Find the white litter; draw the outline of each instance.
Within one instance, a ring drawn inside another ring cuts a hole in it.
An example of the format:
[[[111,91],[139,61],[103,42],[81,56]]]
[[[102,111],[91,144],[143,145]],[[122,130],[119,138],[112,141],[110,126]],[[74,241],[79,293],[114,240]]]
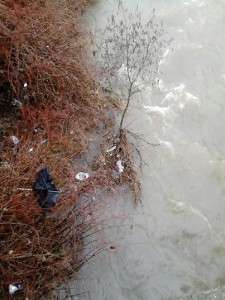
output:
[[[12,103],[14,106],[21,107],[22,106],[22,102],[16,99],[13,99]]]
[[[8,254],[11,255],[12,255],[14,251],[12,250],[10,250]]]
[[[9,292],[10,294],[14,294],[15,292],[23,289],[23,286],[20,284],[12,285],[11,283],[9,286]]]
[[[11,136],[10,139],[13,143],[15,145],[17,145],[19,142],[18,138],[15,136]]]
[[[29,85],[27,83],[24,83],[24,88],[25,88]]]
[[[6,169],[12,169],[11,165],[9,164],[11,163],[6,162],[2,162],[2,167]]]
[[[47,139],[45,139],[41,141],[40,144],[43,144],[47,142]]]
[[[35,149],[32,147],[30,148],[29,148],[28,152],[31,152]]]
[[[107,153],[109,153],[115,150],[116,148],[116,146],[114,146],[106,150]]]
[[[80,181],[83,181],[87,179],[87,177],[88,179],[90,175],[88,173],[80,172],[77,174],[76,174],[75,178]]]
[[[124,166],[122,165],[122,161],[120,160],[118,160],[116,164],[118,168],[120,173],[124,172]]]

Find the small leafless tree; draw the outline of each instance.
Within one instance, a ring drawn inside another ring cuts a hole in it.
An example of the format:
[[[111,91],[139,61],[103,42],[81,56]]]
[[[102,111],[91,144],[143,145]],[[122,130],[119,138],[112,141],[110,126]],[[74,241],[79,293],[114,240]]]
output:
[[[124,118],[133,96],[144,89],[148,86],[155,86],[159,73],[159,62],[162,56],[162,52],[169,43],[164,37],[163,23],[157,22],[154,8],[151,15],[146,23],[143,22],[138,6],[133,14],[123,7],[122,0],[118,0],[118,12],[109,17],[107,26],[102,34],[104,40],[99,43],[99,60],[101,71],[101,82],[106,88],[115,93],[126,102],[119,125],[121,131],[123,128]]]

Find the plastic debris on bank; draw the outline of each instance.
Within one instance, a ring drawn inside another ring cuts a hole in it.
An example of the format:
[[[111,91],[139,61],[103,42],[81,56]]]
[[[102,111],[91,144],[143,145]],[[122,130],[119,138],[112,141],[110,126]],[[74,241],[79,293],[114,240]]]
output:
[[[57,201],[57,197],[60,192],[61,191],[57,190],[49,173],[47,167],[45,167],[38,172],[35,183],[33,189],[34,193],[37,198],[39,205],[43,208],[50,208],[54,207]]]
[[[113,146],[105,151],[108,153],[109,153],[115,150],[116,148],[116,146]]]
[[[19,139],[15,136],[11,136],[10,139],[14,145],[20,144],[19,143]]]
[[[16,284],[10,284],[9,287],[9,293],[12,294],[13,294],[18,291],[23,290],[23,285],[18,283]]]
[[[76,174],[75,178],[79,181],[83,181],[89,178],[90,175],[88,173],[80,172],[77,174]]]
[[[118,160],[116,164],[120,173],[124,172],[124,166],[122,165],[122,161],[120,160]]]

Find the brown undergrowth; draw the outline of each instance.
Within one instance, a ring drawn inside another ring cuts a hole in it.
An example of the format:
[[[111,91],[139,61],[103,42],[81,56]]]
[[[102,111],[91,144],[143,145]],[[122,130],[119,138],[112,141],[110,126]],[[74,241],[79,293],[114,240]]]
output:
[[[120,135],[112,136],[112,121],[105,111],[106,100],[97,93],[95,85],[91,78],[93,74],[86,62],[86,37],[81,25],[81,15],[88,1],[82,0],[36,0],[0,1],[0,102],[1,106],[0,133],[0,170],[1,174],[0,199],[0,299],[7,299],[37,299],[51,290],[56,282],[60,282],[77,270],[89,259],[103,248],[103,243],[83,255],[83,238],[90,234],[98,221],[91,218],[93,210],[98,209],[99,201],[92,201],[88,195],[92,194],[99,188],[109,190],[117,183],[128,182],[137,196],[140,188],[135,178],[130,151],[127,147],[126,136],[122,130]],[[47,166],[57,186],[61,191],[58,202],[52,213],[44,215],[31,190],[37,173],[43,166]],[[90,162],[91,176],[85,181],[77,182],[74,175],[79,171],[86,171],[84,167],[77,167],[75,162],[77,157],[86,156],[91,135],[94,129],[103,135],[101,151],[94,162]],[[8,286],[20,282],[24,289],[10,296]],[[118,172],[116,164],[120,159],[127,172]],[[107,152],[107,142],[115,146],[114,152]],[[103,123],[102,130],[98,125]]]

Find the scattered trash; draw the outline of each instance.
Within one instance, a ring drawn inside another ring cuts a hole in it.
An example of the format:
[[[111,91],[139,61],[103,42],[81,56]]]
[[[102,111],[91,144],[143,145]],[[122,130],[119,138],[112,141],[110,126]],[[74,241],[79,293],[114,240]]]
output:
[[[39,130],[39,128],[34,128],[34,132],[37,133]]]
[[[118,168],[120,173],[124,172],[124,166],[122,165],[122,161],[120,160],[118,160],[116,164]]]
[[[26,188],[17,188],[17,190],[26,191],[32,191],[34,189]]]
[[[14,106],[21,107],[22,106],[22,102],[16,99],[13,99],[12,103]]]
[[[6,169],[10,169],[11,171],[12,168],[10,163],[6,162],[2,162],[2,167]]]
[[[109,153],[115,150],[116,148],[116,146],[114,146],[106,150],[107,153]]]
[[[28,152],[31,152],[35,149],[32,147],[28,149]]]
[[[17,145],[19,143],[19,139],[15,136],[11,136],[10,139],[13,143],[15,145]]]
[[[23,285],[18,283],[16,284],[10,284],[9,287],[9,293],[12,294],[13,294],[17,291],[23,290]]]
[[[41,144],[43,144],[47,142],[47,139],[43,139],[40,143]]]
[[[24,88],[25,88],[29,85],[27,83],[24,83]]]
[[[10,255],[12,255],[14,251],[12,250],[11,250],[7,253]]]
[[[87,179],[87,177],[88,179],[90,175],[88,173],[80,172],[77,174],[76,174],[75,178],[80,181],[83,181]]]
[[[39,205],[43,208],[50,208],[54,207],[57,201],[58,193],[59,195],[60,191],[56,189],[56,188],[48,171],[47,167],[44,168],[38,172],[36,180],[33,189],[34,193],[38,200]]]

